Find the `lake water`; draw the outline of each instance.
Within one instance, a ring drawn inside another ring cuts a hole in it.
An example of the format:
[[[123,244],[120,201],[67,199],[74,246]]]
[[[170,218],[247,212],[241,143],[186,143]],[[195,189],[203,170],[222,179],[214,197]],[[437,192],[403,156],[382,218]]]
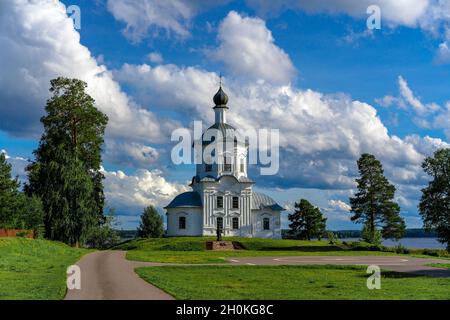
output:
[[[383,240],[382,245],[389,247],[394,247],[401,243],[405,248],[418,249],[428,248],[429,249],[445,249],[446,245],[441,243],[435,238],[403,238],[397,242],[389,239],[387,240]],[[358,241],[358,238],[345,238],[343,239],[338,239],[341,241]]]

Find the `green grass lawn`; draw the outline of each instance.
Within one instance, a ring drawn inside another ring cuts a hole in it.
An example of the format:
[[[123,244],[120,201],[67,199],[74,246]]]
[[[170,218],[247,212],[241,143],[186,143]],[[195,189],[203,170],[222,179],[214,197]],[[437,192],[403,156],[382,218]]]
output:
[[[173,263],[190,263],[194,264],[205,263],[220,263],[225,262],[224,257],[267,256],[310,256],[327,255],[331,256],[348,255],[376,255],[380,256],[393,255],[397,255],[393,252],[375,251],[371,251],[367,244],[362,243],[358,246],[354,247],[340,243],[336,245],[331,245],[326,241],[281,240],[250,238],[227,238],[224,240],[239,241],[247,250],[223,251],[214,251],[206,250],[205,246],[205,242],[215,238],[199,237],[175,237],[171,238],[143,239],[129,241],[116,247],[116,249],[128,250],[126,259],[141,261]]]
[[[429,266],[441,268],[445,268],[450,270],[450,263],[432,263],[434,264],[429,264]]]
[[[80,259],[81,256],[90,250],[72,248],[62,243],[44,240],[36,240],[20,238],[0,238],[0,299],[62,299],[66,291],[66,270],[68,266],[73,264]]]
[[[355,266],[224,266],[172,266],[139,268],[135,271],[145,280],[157,286],[178,299],[249,299],[253,300],[270,299],[392,299],[450,299],[450,279],[444,278],[418,277],[386,271],[382,273],[381,290],[368,290],[366,284],[367,275],[366,268]]]

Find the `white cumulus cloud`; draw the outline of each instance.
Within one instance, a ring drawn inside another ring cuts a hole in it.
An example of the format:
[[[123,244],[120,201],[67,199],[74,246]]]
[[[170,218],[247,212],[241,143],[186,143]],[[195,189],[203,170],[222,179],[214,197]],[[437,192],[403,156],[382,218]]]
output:
[[[218,0],[214,1],[200,0],[108,0],[107,7],[116,20],[123,22],[127,25],[123,31],[126,36],[134,42],[138,42],[147,37],[152,37],[160,35],[162,31],[166,35],[174,35],[179,38],[185,38],[190,36],[191,21],[197,14],[210,8],[219,5],[229,2],[229,0]]]
[[[117,209],[117,213],[121,215],[139,215],[143,208],[149,205],[160,207],[167,205],[176,195],[187,190],[187,186],[183,184],[171,183],[164,178],[161,171],[157,170],[149,170],[143,169],[137,170],[133,175],[128,175],[121,171],[107,171],[103,169],[103,174],[105,175],[104,190],[107,201],[109,205]]]
[[[371,5],[376,5],[380,7],[383,21],[389,24],[393,25],[416,26],[427,10],[431,0],[398,0],[394,1],[390,0],[335,0],[331,1],[327,0],[313,0],[315,1],[306,0],[246,0],[249,5],[257,9],[260,14],[269,15],[276,14],[288,9],[301,10],[311,14],[319,14],[324,13],[337,15],[338,14],[346,14],[358,18],[363,18],[368,16],[366,12],[367,8]]]
[[[251,80],[263,80],[269,82],[285,84],[289,83],[296,72],[294,67],[288,55],[274,43],[274,39],[271,32],[266,26],[264,21],[258,18],[245,17],[232,10],[221,23],[219,27],[218,40],[220,44],[216,50],[208,51],[210,56],[223,62],[229,70],[236,76],[249,78]]]
[[[88,83],[88,93],[93,96],[99,109],[109,116],[108,134],[116,137],[145,139],[161,141],[166,137],[165,133],[171,128],[172,123],[168,121],[162,122],[151,112],[137,105],[123,92],[106,67],[97,63],[87,48],[80,43],[80,36],[73,26],[72,20],[67,16],[65,6],[52,0],[24,1],[1,1],[0,6],[0,59],[2,63],[2,71],[0,75],[0,99],[2,103],[0,107],[1,129],[17,134],[36,133],[40,131],[39,118],[43,113],[45,101],[48,96],[49,81],[58,76],[72,77],[82,79]],[[26,87],[27,95],[22,91]]]
[[[330,199],[328,203],[330,207],[340,210],[345,211],[349,211],[351,210],[351,206],[350,205],[346,203],[341,200],[336,200],[332,199],[331,201]]]
[[[161,54],[157,52],[152,52],[147,55],[147,56],[150,61],[158,64],[163,62],[163,58]]]

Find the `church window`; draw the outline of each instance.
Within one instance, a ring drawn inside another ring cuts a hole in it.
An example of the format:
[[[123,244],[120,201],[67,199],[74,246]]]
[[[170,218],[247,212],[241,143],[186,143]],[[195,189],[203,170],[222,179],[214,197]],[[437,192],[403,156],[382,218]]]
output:
[[[211,172],[212,170],[212,165],[210,164],[206,164],[205,167],[205,171],[207,172]]]
[[[239,197],[233,197],[232,207],[235,209],[239,208]]]
[[[217,208],[223,208],[223,198],[222,196],[218,196],[217,199]]]
[[[232,170],[231,167],[231,158],[227,157],[225,157],[224,160],[224,171],[230,172]]]
[[[266,230],[270,230],[270,219],[268,218],[264,218],[263,221],[263,229]]]
[[[239,229],[239,218],[235,217],[232,219],[232,225],[233,229]]]
[[[240,172],[244,172],[245,170],[245,166],[244,159],[241,159],[240,162]]]
[[[179,229],[186,229],[186,217],[182,216],[184,217],[179,217]]]

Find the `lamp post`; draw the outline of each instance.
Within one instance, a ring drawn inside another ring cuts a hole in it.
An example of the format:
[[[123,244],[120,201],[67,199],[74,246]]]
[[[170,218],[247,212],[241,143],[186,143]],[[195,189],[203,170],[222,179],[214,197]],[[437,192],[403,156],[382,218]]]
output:
[[[222,241],[222,226],[219,224],[217,224],[216,233],[217,237],[217,241]]]

